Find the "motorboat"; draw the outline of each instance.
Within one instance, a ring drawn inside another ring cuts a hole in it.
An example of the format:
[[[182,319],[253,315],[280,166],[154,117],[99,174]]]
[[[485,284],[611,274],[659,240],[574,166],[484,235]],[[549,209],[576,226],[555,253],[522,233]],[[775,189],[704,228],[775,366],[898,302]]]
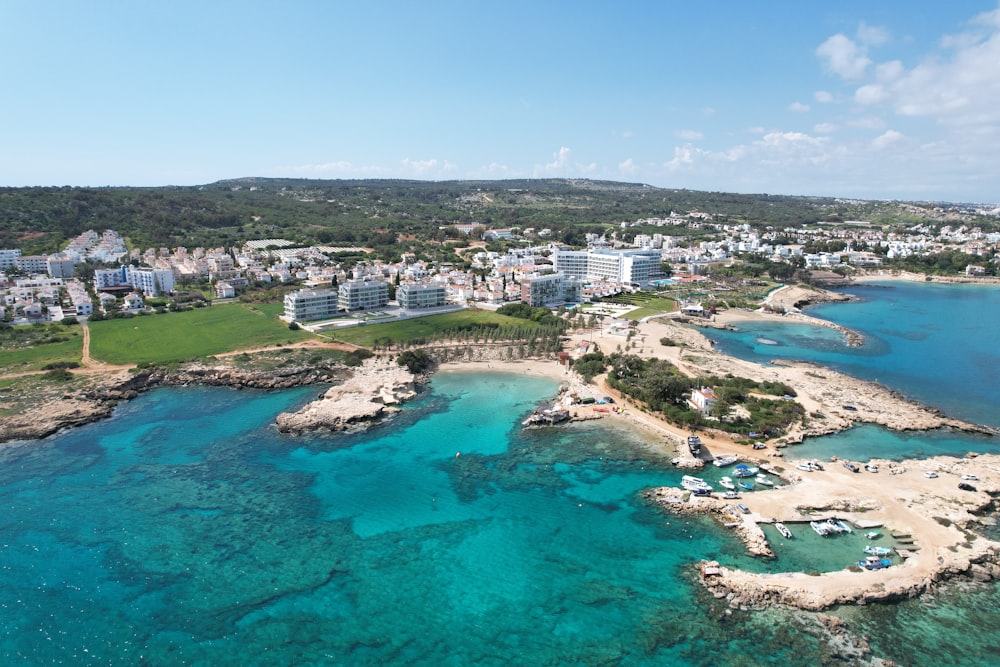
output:
[[[737,465],[732,474],[735,477],[751,477],[755,475],[759,472],[759,468],[749,466],[745,464]]]
[[[811,521],[810,524],[811,528],[819,535],[824,537],[830,534],[830,528],[826,521]]]
[[[865,537],[870,540],[877,539],[881,537],[881,533],[878,531],[870,531],[866,533],[865,532]]]
[[[836,519],[829,519],[829,522],[837,527],[837,532],[849,533],[853,533],[853,528],[849,524],[842,520]]]
[[[879,556],[886,556],[890,555],[892,550],[888,547],[884,547],[868,545],[864,549],[864,553],[868,555]]]
[[[890,567],[892,563],[889,559],[882,558],[878,556],[870,555],[863,560],[856,563],[858,567],[868,570],[878,570]]]
[[[737,485],[741,488],[745,490],[750,491],[754,490],[754,486],[751,483],[743,481],[742,479],[737,480]]]
[[[712,487],[703,479],[687,475],[682,477],[681,484],[682,487],[690,491],[703,490],[712,491]]]
[[[719,485],[725,488],[731,490],[735,489],[736,487],[732,479],[732,478],[725,476],[719,480]]]
[[[788,527],[784,523],[780,522],[775,522],[774,527],[781,535],[787,539],[792,539],[793,535]]]
[[[756,483],[766,486],[774,486],[774,482],[767,477],[762,475],[758,474],[756,478]]]
[[[713,459],[713,464],[717,467],[723,467],[734,464],[739,460],[739,455],[728,455],[718,456]]]

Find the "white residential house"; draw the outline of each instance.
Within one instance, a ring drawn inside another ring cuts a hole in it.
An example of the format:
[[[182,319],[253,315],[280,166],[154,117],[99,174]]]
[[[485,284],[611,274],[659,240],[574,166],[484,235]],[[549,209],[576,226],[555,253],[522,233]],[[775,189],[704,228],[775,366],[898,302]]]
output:
[[[235,288],[229,282],[221,282],[216,284],[215,290],[216,297],[222,299],[235,297]]]
[[[123,298],[123,310],[133,312],[141,310],[144,308],[144,303],[141,295],[137,293],[130,293]]]
[[[693,408],[702,412],[707,412],[718,399],[711,388],[705,387],[692,390],[691,397],[688,402]]]

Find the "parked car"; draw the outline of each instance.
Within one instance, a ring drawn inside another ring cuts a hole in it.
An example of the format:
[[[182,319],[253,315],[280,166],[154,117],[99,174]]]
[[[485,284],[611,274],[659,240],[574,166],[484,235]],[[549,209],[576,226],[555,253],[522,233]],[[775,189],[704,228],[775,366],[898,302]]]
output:
[[[740,502],[737,506],[737,507],[741,512],[745,514],[749,514],[750,513],[750,509],[745,504],[741,503]]]
[[[958,484],[958,488],[962,490],[969,491],[977,491],[976,487],[967,483],[963,482]]]
[[[973,474],[963,474],[961,478],[964,480],[971,481],[976,481],[979,479],[977,475]]]

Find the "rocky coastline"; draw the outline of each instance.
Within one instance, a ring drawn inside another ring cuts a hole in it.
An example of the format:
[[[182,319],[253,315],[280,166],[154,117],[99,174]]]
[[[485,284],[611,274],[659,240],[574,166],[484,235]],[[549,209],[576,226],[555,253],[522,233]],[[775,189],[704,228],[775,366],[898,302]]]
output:
[[[422,381],[421,377],[390,361],[370,358],[342,383],[330,388],[317,399],[295,412],[280,413],[275,420],[279,431],[294,434],[318,431],[340,431],[357,428],[388,417],[399,410],[398,405],[416,396],[418,382]]]
[[[199,385],[254,389],[283,389],[335,382],[349,374],[344,367],[326,364],[259,371],[245,370],[202,363],[197,363],[175,368],[155,367],[130,372],[123,371],[105,375],[95,380],[85,389],[73,395],[61,394],[40,400],[34,409],[7,416],[0,421],[0,443],[45,438],[68,428],[80,426],[109,417],[117,405],[158,387],[178,387]]]

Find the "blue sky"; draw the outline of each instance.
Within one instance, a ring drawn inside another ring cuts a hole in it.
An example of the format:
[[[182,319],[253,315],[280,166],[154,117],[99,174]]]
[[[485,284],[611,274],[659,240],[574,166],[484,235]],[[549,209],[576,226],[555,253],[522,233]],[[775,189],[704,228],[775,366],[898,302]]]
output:
[[[0,0],[0,71],[2,75],[0,185],[191,185],[238,177],[477,179],[575,177],[641,182],[661,187],[757,193],[1000,202],[1000,7],[995,0],[936,3],[867,0],[736,2],[363,2],[104,2]]]

